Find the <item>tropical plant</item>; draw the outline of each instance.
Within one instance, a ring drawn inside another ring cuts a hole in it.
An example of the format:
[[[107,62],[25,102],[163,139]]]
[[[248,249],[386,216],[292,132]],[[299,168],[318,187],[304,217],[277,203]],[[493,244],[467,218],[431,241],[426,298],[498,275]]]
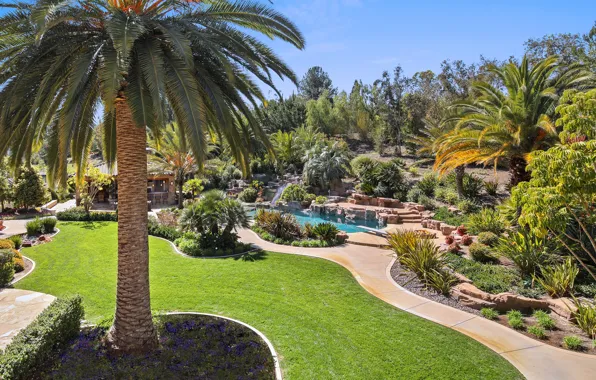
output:
[[[493,320],[497,319],[499,315],[498,311],[492,308],[482,308],[481,311],[482,316],[486,318],[486,319]]]
[[[273,236],[275,238],[279,238],[283,240],[290,240],[299,239],[302,234],[300,227],[294,215],[286,213],[282,213],[275,211],[270,211],[261,209],[257,211],[255,218],[256,227],[257,226]]]
[[[596,264],[596,213],[594,207],[596,196],[596,171],[594,167],[596,160],[596,89],[585,93],[570,91],[565,94],[557,111],[561,115],[556,124],[563,127],[560,137],[561,144],[546,151],[532,153],[529,166],[533,174],[530,182],[521,184],[512,190],[512,199],[517,208],[519,224],[530,229],[539,236],[553,235],[569,253],[574,256],[583,269],[596,280],[596,274],[593,269]]]
[[[183,186],[183,192],[187,193],[190,192],[192,196],[193,200],[194,199],[196,195],[201,193],[200,192],[204,190],[203,182],[201,179],[193,178],[186,181]]]
[[[524,325],[524,322],[523,317],[520,311],[516,310],[512,310],[507,313],[508,324],[514,329],[519,330],[523,329]]]
[[[211,190],[202,194],[198,201],[192,203],[182,211],[179,223],[183,231],[190,231],[202,234],[209,234],[216,235],[229,233],[238,228],[248,228],[250,220],[246,211],[242,205],[237,201],[226,197],[224,192],[217,190]]]
[[[12,199],[13,191],[12,187],[9,182],[8,177],[8,173],[0,168],[0,212],[4,212],[4,204]]]
[[[174,123],[162,128],[157,135],[151,135],[148,141],[148,146],[152,154],[148,155],[148,173],[153,174],[174,173],[174,181],[179,193],[178,200],[178,208],[183,209],[183,193],[184,183],[187,177],[195,173],[198,169],[197,162],[187,141],[184,130]]]
[[[583,301],[574,298],[574,304],[577,310],[573,312],[573,316],[576,324],[592,339],[596,338],[596,303],[590,303]]]
[[[278,171],[284,173],[293,169],[295,170],[302,165],[302,161],[301,161],[303,153],[298,147],[297,140],[293,132],[286,132],[278,131],[271,136],[271,141],[277,162]]]
[[[505,229],[505,225],[501,218],[500,214],[497,210],[489,208],[483,208],[480,212],[473,214],[469,216],[467,224],[469,228],[470,233],[476,235],[483,232],[491,232],[498,235],[502,233]]]
[[[426,173],[423,177],[416,185],[424,195],[431,197],[435,195],[435,190],[438,184],[438,179],[435,173]]]
[[[0,79],[0,157],[10,152],[13,165],[27,159],[39,138],[48,138],[48,176],[51,183],[66,183],[66,165],[69,154],[78,174],[83,174],[96,116],[103,109],[104,157],[111,167],[118,157],[119,268],[115,319],[107,341],[122,352],[151,351],[158,344],[151,313],[149,286],[146,189],[147,168],[146,127],[156,135],[171,115],[184,131],[196,159],[201,163],[207,150],[206,135],[211,132],[218,133],[229,141],[234,156],[244,170],[248,169],[247,150],[243,130],[253,130],[260,139],[267,140],[246,103],[255,104],[264,97],[253,77],[273,88],[271,72],[296,80],[295,74],[267,46],[256,39],[250,31],[286,41],[299,48],[304,48],[304,39],[295,25],[281,14],[262,4],[245,1],[232,3],[225,0],[191,2],[176,0],[92,1],[50,3],[40,0],[33,3],[16,3],[16,9],[0,18],[0,36],[3,52]]]
[[[498,188],[499,184],[498,181],[494,180],[496,181],[484,181],[484,187],[486,191],[487,194],[492,196],[496,196],[498,192]]]
[[[546,333],[544,329],[540,326],[529,326],[527,330],[529,334],[534,335],[536,338],[541,339],[545,339],[546,337]]]
[[[524,230],[512,233],[509,237],[502,237],[496,249],[499,253],[513,261],[523,274],[530,275],[534,275],[537,269],[547,264],[550,260],[550,256],[547,251],[545,241],[541,238],[529,232]]]
[[[573,263],[571,258],[567,258],[564,263],[551,266],[547,266],[541,267],[541,276],[535,276],[535,278],[551,297],[562,297],[567,295],[573,290],[575,279],[579,272],[577,265]]]
[[[556,323],[548,313],[542,310],[537,310],[533,313],[533,317],[536,318],[538,325],[543,328],[547,330],[552,330],[556,327]]]
[[[306,153],[304,169],[303,175],[305,184],[318,187],[325,191],[335,184],[341,181],[349,172],[349,164],[350,164],[347,146],[338,142],[335,142],[331,144],[317,145]]]
[[[328,222],[319,223],[312,227],[312,234],[324,241],[333,241],[336,239],[337,235],[340,231],[337,226],[332,223]]]
[[[485,81],[475,82],[472,86],[473,91],[479,95],[473,100],[456,102],[452,107],[456,113],[450,120],[456,123],[456,127],[445,136],[441,145],[437,152],[436,169],[442,172],[449,171],[461,165],[479,162],[485,164],[496,164],[504,160],[508,162],[511,176],[511,185],[516,185],[520,182],[529,180],[531,175],[526,171],[527,161],[527,154],[533,151],[547,149],[555,143],[556,129],[551,119],[556,105],[564,91],[571,88],[585,88],[593,85],[593,76],[579,64],[563,66],[557,57],[551,56],[532,66],[527,57],[523,58],[519,65],[513,62],[506,64],[501,67],[492,67],[488,70],[501,81],[504,91]]]

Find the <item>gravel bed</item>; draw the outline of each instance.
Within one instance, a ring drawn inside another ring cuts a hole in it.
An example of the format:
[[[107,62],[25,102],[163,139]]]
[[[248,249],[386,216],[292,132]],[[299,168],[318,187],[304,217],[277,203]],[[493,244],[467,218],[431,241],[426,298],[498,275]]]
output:
[[[480,311],[463,305],[456,299],[451,297],[448,297],[438,293],[431,289],[427,289],[426,287],[418,278],[414,273],[401,266],[397,260],[393,265],[390,272],[392,277],[396,283],[413,293],[439,303],[464,311],[471,313],[475,315],[480,315]]]

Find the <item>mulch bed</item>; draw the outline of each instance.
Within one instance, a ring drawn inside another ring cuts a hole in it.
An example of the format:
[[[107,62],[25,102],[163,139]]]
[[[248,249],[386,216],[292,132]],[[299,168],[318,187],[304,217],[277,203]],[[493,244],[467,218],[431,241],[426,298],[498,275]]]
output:
[[[452,297],[448,297],[426,287],[418,278],[414,273],[401,266],[398,261],[395,261],[390,272],[392,277],[396,283],[413,293],[429,299],[436,302],[464,311],[477,315],[480,315],[480,311],[463,305],[456,299]]]
[[[123,355],[113,358],[102,343],[107,329],[99,327],[84,329],[76,340],[63,352],[55,363],[50,364],[37,378],[45,379],[187,379],[275,379],[275,369],[273,357],[266,343],[252,330],[235,322],[211,316],[181,314],[160,316],[157,320],[160,348],[152,353],[140,356]]]

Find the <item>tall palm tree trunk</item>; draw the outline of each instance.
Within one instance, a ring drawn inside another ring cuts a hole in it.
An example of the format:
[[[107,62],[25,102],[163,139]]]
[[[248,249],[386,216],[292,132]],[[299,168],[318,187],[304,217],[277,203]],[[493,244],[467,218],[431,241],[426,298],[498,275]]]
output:
[[[183,210],[184,206],[183,188],[184,184],[184,177],[180,177],[178,181],[179,191],[178,204],[178,208]]]
[[[521,182],[528,181],[532,178],[530,172],[526,171],[527,163],[524,157],[520,156],[512,156],[509,163],[510,183],[511,187],[515,186]]]
[[[114,350],[129,353],[147,352],[156,348],[158,344],[156,332],[152,320],[150,302],[147,215],[147,171],[146,130],[135,125],[129,106],[124,98],[119,97],[116,101],[116,115],[117,125],[116,132],[118,171],[118,269],[116,311],[114,321],[107,338]]]

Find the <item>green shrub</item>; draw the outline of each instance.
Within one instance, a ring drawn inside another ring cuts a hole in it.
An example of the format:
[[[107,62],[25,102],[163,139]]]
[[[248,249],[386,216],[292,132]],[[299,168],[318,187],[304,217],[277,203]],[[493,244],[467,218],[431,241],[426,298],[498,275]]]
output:
[[[483,208],[480,212],[470,215],[468,221],[468,226],[472,234],[476,235],[483,232],[491,232],[498,235],[502,233],[505,229],[505,225],[498,211],[490,208]]]
[[[478,205],[472,201],[467,199],[463,199],[457,203],[457,207],[461,212],[465,214],[469,214],[473,213],[478,209]]]
[[[40,220],[43,228],[43,233],[49,234],[55,232],[55,227],[57,223],[57,219],[53,217],[47,217]]]
[[[467,216],[454,213],[449,211],[447,207],[441,207],[436,210],[433,219],[441,221],[453,226],[458,226],[467,223]]]
[[[407,198],[408,202],[418,203],[420,198],[423,194],[421,190],[418,187],[414,187],[410,189],[407,194]]]
[[[24,260],[21,253],[15,249],[12,250],[13,256],[13,266],[16,273],[20,272],[24,270],[25,269],[25,265]]]
[[[81,298],[76,296],[71,298],[59,298],[53,302],[27,327],[19,332],[5,350],[0,359],[0,376],[4,379],[26,379],[34,377],[39,367],[46,364],[57,354],[59,349],[65,346],[79,334],[81,319],[85,316]]]
[[[411,166],[408,168],[408,172],[414,176],[418,176],[419,174],[419,168],[415,166]]]
[[[425,195],[420,195],[418,203],[423,206],[427,210],[433,211],[436,207],[436,204],[434,200],[429,197]]]
[[[170,241],[174,241],[182,236],[182,232],[174,227],[168,226],[161,224],[153,218],[149,218],[148,223],[148,234],[154,236],[160,237]]]
[[[186,254],[190,255],[191,256],[197,257],[202,255],[202,251],[199,243],[198,240],[194,239],[180,238],[182,239],[177,240],[177,244],[179,249]]]
[[[571,258],[567,258],[564,263],[550,266],[541,267],[541,276],[535,278],[551,297],[564,297],[570,293],[574,286],[575,279],[579,273],[579,269],[572,260]]]
[[[81,221],[85,222],[98,221],[117,221],[117,213],[113,212],[93,212],[87,213],[83,207],[74,207],[57,213],[56,216],[59,221]]]
[[[308,205],[312,204],[312,202],[316,200],[317,196],[315,194],[309,193],[304,197],[304,198],[303,202]]]
[[[493,320],[497,319],[499,315],[498,311],[492,308],[482,308],[481,311],[482,316],[486,318],[486,319]]]
[[[578,327],[583,331],[592,339],[596,338],[596,304],[593,304],[583,301],[574,298],[574,303],[577,309],[573,314],[573,316]]]
[[[532,275],[535,273],[536,269],[547,264],[550,258],[547,252],[544,240],[524,230],[525,231],[512,233],[510,237],[503,237],[499,240],[499,244],[496,248],[499,253],[513,261],[523,274]]]
[[[244,202],[249,203],[253,203],[257,200],[258,194],[258,190],[253,187],[249,187],[249,188],[244,189],[238,196],[239,199]]]
[[[546,334],[544,328],[535,325],[533,326],[528,327],[527,332],[539,339],[544,339],[546,338]]]
[[[292,184],[285,188],[281,196],[281,199],[288,202],[292,201],[303,202],[308,193],[303,186],[296,184]]]
[[[15,272],[13,258],[14,260],[13,249],[0,249],[0,287],[4,287],[8,285],[12,280]]]
[[[484,185],[484,181],[480,178],[472,174],[465,173],[463,179],[463,197],[470,199],[476,199],[479,195],[482,190]],[[452,189],[456,190],[456,176],[453,172],[445,177],[445,183]]]
[[[520,311],[514,310],[512,310],[507,313],[508,324],[513,328],[517,330],[520,330],[524,328],[524,324],[523,317]]]
[[[454,254],[447,254],[446,259],[447,265],[455,271],[462,274],[471,280],[479,289],[492,294],[496,294],[509,291],[516,287],[523,287],[523,282],[521,276],[517,270],[499,265],[486,264],[470,260]]]
[[[450,190],[451,191],[447,190],[445,194],[444,199],[445,202],[451,205],[456,205],[459,201],[460,200],[459,196],[456,191]]]
[[[38,235],[42,233],[43,231],[43,227],[41,219],[37,218],[26,223],[26,227],[27,235],[31,236],[34,235]]]
[[[361,155],[354,158],[350,163],[351,168],[353,173],[356,177],[361,178],[363,170],[368,170],[368,169],[377,165],[378,161],[375,160],[367,156]]]
[[[484,183],[484,187],[486,191],[487,194],[492,196],[496,196],[498,192],[498,181],[485,181]]]
[[[596,298],[596,283],[593,283],[589,284],[577,284],[574,286],[575,292],[586,297],[591,298]]]
[[[435,190],[435,199],[439,200],[440,201],[445,201],[446,195],[449,190],[443,187],[437,187]]]
[[[337,235],[340,231],[335,224],[328,222],[320,223],[315,225],[312,229],[312,233],[317,237],[325,241],[334,241]]]
[[[0,239],[0,249],[15,249],[16,247],[16,245],[12,240],[8,239]]]
[[[579,351],[583,349],[582,341],[579,337],[575,336],[565,336],[563,339],[563,346],[570,350]]]
[[[547,330],[551,330],[555,328],[556,324],[554,320],[546,312],[541,310],[538,310],[533,313],[533,316],[537,319],[537,324],[541,327]]]
[[[6,240],[9,240],[13,242],[14,244],[14,248],[16,249],[20,249],[22,245],[22,241],[23,239],[21,235],[14,235],[12,236],[7,238]]]
[[[315,203],[321,205],[326,203],[328,199],[327,197],[323,196],[317,196],[315,200]]]
[[[496,234],[492,232],[480,232],[478,235],[477,239],[479,243],[492,247],[496,245],[499,241],[499,236]]]
[[[416,185],[424,195],[430,197],[434,196],[435,190],[438,184],[438,179],[436,173],[426,173],[423,177]]]
[[[474,260],[482,263],[493,262],[495,259],[491,252],[490,247],[481,243],[472,243],[469,248],[470,255]]]

